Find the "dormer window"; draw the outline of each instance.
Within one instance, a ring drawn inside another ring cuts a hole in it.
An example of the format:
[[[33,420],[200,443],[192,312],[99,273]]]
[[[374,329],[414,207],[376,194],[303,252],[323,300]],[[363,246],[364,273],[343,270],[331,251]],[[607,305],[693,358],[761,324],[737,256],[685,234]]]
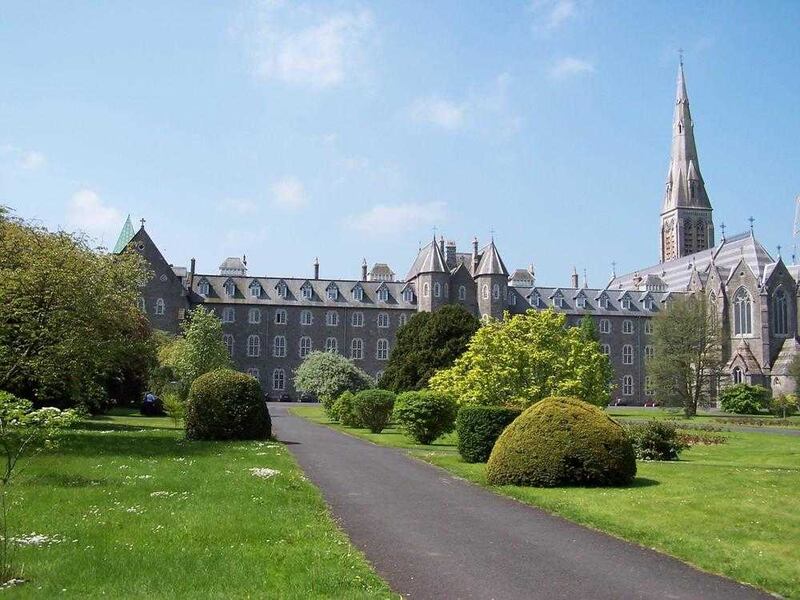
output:
[[[408,303],[413,303],[414,298],[414,294],[413,290],[409,287],[410,288],[406,288],[403,292],[403,300]]]
[[[530,303],[532,307],[537,307],[538,309],[540,302],[540,296],[538,292],[534,292],[530,297]]]
[[[287,285],[283,282],[281,282],[277,284],[276,289],[277,293],[280,298],[286,299],[288,295],[288,289]]]
[[[607,310],[609,306],[609,301],[608,296],[604,294],[599,299],[599,305],[601,309]]]
[[[556,308],[560,308],[558,309],[564,308],[564,301],[562,296],[558,295],[553,298],[553,306]]]
[[[228,297],[234,297],[235,295],[236,288],[234,282],[229,280],[224,285],[225,292]]]
[[[652,297],[649,296],[645,298],[644,303],[644,308],[649,311],[654,311],[655,309],[655,303]]]
[[[585,309],[586,307],[586,298],[582,296],[581,296],[577,298],[576,303],[577,308],[581,309]]]
[[[302,297],[305,300],[311,300],[313,296],[313,289],[311,285],[309,284],[304,284],[301,289]]]
[[[254,298],[260,298],[262,290],[260,283],[256,282],[252,282],[249,287],[250,296]]]
[[[352,291],[353,300],[358,301],[363,301],[363,288],[360,286],[356,286]]]
[[[378,300],[382,302],[388,302],[389,298],[389,291],[387,287],[382,287],[382,288],[378,290]]]
[[[338,286],[331,284],[326,290],[326,296],[328,300],[336,301],[338,298]]]
[[[204,280],[203,280],[199,283],[198,288],[198,293],[203,296],[207,297],[209,295],[210,291],[210,286],[208,281]]]
[[[631,301],[629,297],[628,296],[624,296],[621,301],[621,305],[623,310],[630,310],[631,308]]]

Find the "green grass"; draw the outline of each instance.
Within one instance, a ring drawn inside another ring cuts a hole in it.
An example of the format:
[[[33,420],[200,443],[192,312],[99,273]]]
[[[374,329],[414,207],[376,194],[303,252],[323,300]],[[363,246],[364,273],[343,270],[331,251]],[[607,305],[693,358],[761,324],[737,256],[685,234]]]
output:
[[[10,521],[13,537],[35,532],[59,539],[51,545],[19,547],[14,560],[27,582],[2,592],[9,598],[91,597],[128,598],[396,598],[334,524],[317,489],[308,483],[285,448],[276,442],[186,442],[168,419],[117,415],[86,421],[67,433],[58,450],[32,458],[15,486]],[[277,469],[280,473],[268,479],[254,477],[248,469],[255,467]]]
[[[618,407],[609,407],[605,410],[615,419],[625,420],[630,419],[636,420],[647,419],[662,419],[684,421],[692,423],[724,426],[735,425],[737,420],[753,420],[752,425],[763,427],[781,427],[800,428],[800,415],[791,416],[784,419],[778,419],[774,416],[769,414],[751,415],[738,415],[716,412],[700,411],[696,416],[689,418],[685,417],[682,409],[668,408]]]
[[[670,554],[704,569],[755,585],[787,597],[800,597],[800,442],[797,438],[766,433],[723,433],[728,443],[712,446],[699,446],[686,450],[677,462],[638,462],[638,477],[632,486],[623,488],[564,488],[546,489],[511,486],[491,487],[485,481],[485,464],[465,464],[456,452],[454,433],[432,446],[416,445],[391,428],[380,434],[345,428],[330,422],[318,407],[300,407],[292,410],[299,415],[379,444],[406,449],[413,455],[476,483],[577,522]]]

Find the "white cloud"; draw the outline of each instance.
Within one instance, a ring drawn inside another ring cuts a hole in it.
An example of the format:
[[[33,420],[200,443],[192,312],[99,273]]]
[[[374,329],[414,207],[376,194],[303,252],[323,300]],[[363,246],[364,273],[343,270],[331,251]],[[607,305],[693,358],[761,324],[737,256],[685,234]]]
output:
[[[270,187],[272,198],[272,206],[286,210],[297,210],[302,208],[307,205],[308,201],[304,186],[296,177],[287,176],[273,183]]]
[[[433,225],[444,221],[446,217],[446,205],[442,202],[431,202],[429,203],[408,203],[392,205],[377,205],[362,213],[348,217],[343,221],[347,227],[371,236],[387,236],[403,233],[420,227]]]
[[[574,0],[532,0],[530,7],[531,11],[534,15],[535,27],[540,30],[545,31],[551,31],[559,28],[563,25],[577,16],[578,12],[578,3]]]
[[[22,169],[29,171],[33,171],[43,167],[46,163],[46,158],[44,154],[38,151],[32,150],[28,150],[21,153],[19,160],[19,164]]]
[[[245,43],[256,75],[261,78],[320,89],[337,86],[361,71],[365,49],[373,24],[372,14],[367,10],[329,14],[301,5],[293,5],[282,2],[266,2],[256,14],[249,14],[242,17],[247,21],[243,26]]]
[[[249,215],[255,213],[258,207],[256,202],[247,198],[225,198],[221,204],[221,208],[224,210],[236,213],[240,215]]]
[[[120,211],[104,202],[94,190],[83,188],[74,193],[70,199],[67,211],[67,222],[70,226],[94,236],[113,235],[116,230],[121,228],[123,223],[123,216]]]
[[[448,130],[455,130],[461,128],[464,123],[465,111],[465,106],[443,98],[434,96],[432,97],[416,99],[411,108],[411,116],[416,121],[429,123]]]
[[[550,69],[550,74],[553,78],[560,79],[583,74],[594,73],[596,69],[591,62],[581,59],[573,57],[565,57],[556,60]]]

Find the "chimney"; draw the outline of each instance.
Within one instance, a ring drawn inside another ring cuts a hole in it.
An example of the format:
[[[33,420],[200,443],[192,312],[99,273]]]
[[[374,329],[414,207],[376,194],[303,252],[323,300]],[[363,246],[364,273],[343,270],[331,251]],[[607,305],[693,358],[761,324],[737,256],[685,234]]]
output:
[[[195,270],[196,262],[195,258],[191,258],[190,263],[189,283],[189,287],[190,291],[193,287],[193,285],[195,274]]]
[[[477,272],[478,262],[478,238],[475,236],[472,243],[473,247],[472,254],[473,264],[473,269],[472,267],[473,276]]]
[[[445,241],[443,235],[440,238],[439,245],[440,251],[443,256],[445,255]]]
[[[456,266],[456,245],[454,241],[448,241],[446,245],[446,250],[445,254],[447,267],[453,270]]]
[[[579,286],[579,280],[577,271],[575,267],[573,267],[573,271],[571,277],[571,287],[576,290]]]
[[[314,270],[314,279],[317,280],[319,279],[319,262],[318,257],[316,257],[313,264]]]
[[[361,271],[361,281],[367,281],[367,262],[365,258],[364,258],[362,262]]]

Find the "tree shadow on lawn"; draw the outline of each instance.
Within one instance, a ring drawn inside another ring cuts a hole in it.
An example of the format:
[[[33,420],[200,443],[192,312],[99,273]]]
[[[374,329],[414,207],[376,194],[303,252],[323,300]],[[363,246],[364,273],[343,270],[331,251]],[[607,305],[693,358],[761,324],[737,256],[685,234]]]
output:
[[[618,486],[624,488],[638,488],[651,487],[661,485],[660,481],[648,478],[642,477],[636,477],[629,485],[625,486]]]

